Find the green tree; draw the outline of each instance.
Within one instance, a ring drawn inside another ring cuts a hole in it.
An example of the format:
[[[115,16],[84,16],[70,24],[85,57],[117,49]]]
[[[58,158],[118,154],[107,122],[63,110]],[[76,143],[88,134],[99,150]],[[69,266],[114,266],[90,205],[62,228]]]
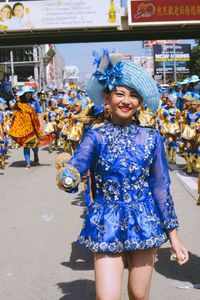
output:
[[[190,74],[193,75],[198,75],[200,78],[200,39],[196,39],[195,41],[197,45],[191,49],[191,53],[190,68]]]

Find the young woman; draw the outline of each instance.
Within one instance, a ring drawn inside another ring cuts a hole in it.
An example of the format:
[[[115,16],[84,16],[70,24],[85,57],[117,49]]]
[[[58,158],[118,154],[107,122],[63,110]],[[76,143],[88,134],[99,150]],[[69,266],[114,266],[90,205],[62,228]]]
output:
[[[46,126],[44,130],[45,133],[54,133],[56,134],[56,138],[54,144],[54,149],[57,150],[58,146],[59,133],[58,130],[58,122],[59,114],[57,110],[57,102],[54,100],[51,105],[49,109],[44,115],[46,119]],[[53,150],[52,144],[53,143],[49,144],[49,152],[51,153]]]
[[[121,287],[126,255],[128,256],[129,271],[128,288],[129,299],[141,299],[145,300],[149,299],[150,286],[155,257],[157,248],[169,239],[176,256],[177,262],[181,265],[188,261],[188,252],[180,240],[176,230],[178,223],[169,189],[170,182],[165,152],[161,136],[155,129],[142,127],[132,120],[141,102],[147,104],[154,114],[159,104],[159,96],[155,82],[144,70],[133,63],[122,59],[117,53],[110,54],[105,53],[99,63],[98,68],[89,82],[87,89],[88,94],[91,100],[98,104],[103,101],[111,107],[111,120],[100,127],[87,132],[84,136],[74,156],[67,162],[63,162],[64,167],[58,172],[57,179],[58,186],[67,192],[76,192],[80,178],[90,168],[93,201],[88,206],[83,227],[78,240],[79,244],[94,252],[94,259],[96,290],[96,299],[101,300],[107,299],[112,300],[121,299]]]
[[[49,143],[56,138],[55,136],[50,134],[48,135],[43,135],[43,119],[40,107],[37,101],[32,98],[33,90],[29,87],[25,86],[20,93],[20,101],[17,101],[15,105],[11,127],[9,131],[9,135],[20,145],[24,147],[24,155],[26,163],[25,168],[27,170],[29,170],[31,166],[30,157],[30,149],[32,149],[34,153],[34,164],[39,165],[39,160],[38,153],[39,149],[38,147],[43,145],[43,146]]]
[[[166,137],[165,146],[166,154],[168,162],[173,162],[171,163],[176,164],[176,154],[178,146],[177,139],[178,135],[180,132],[180,123],[179,125],[180,111],[175,107],[176,98],[177,97],[172,94],[167,97],[166,104],[166,106],[161,109],[160,114],[160,119],[162,120],[163,128],[162,132],[165,137]]]
[[[198,110],[200,104],[199,95],[197,94],[193,96],[197,98],[198,99],[196,99],[191,96],[190,104],[187,110],[186,109],[182,115],[183,127],[182,139],[184,140],[184,141],[186,145],[185,155],[186,163],[185,169],[188,174],[192,173],[192,171],[198,173],[199,169],[199,152],[198,147],[199,140],[198,142],[198,137],[200,130],[200,113],[199,108]]]

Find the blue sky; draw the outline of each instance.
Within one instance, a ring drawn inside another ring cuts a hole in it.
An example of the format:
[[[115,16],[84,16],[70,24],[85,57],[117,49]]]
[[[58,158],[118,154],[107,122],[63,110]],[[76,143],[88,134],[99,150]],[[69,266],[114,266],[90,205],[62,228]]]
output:
[[[66,65],[74,65],[78,66],[80,75],[80,79],[83,80],[83,79],[87,81],[88,74],[94,71],[92,51],[94,50],[100,53],[104,48],[110,50],[114,49],[118,50],[123,55],[142,56],[148,55],[150,49],[142,49],[142,41],[128,41],[126,42],[110,42],[88,43],[66,44],[57,44],[56,46],[57,48],[64,58]],[[181,40],[180,43],[190,43],[194,46],[194,40]]]

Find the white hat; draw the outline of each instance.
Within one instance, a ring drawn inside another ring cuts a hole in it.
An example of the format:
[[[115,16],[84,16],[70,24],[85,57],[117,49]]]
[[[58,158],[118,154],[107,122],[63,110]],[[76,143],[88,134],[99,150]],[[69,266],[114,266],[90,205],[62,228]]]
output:
[[[182,85],[189,85],[190,81],[191,80],[185,79],[181,82],[178,82],[177,80],[177,85],[180,87],[182,87]]]
[[[199,77],[196,75],[192,75],[190,81],[191,83],[195,83],[199,81],[200,81]]]
[[[174,93],[175,94],[170,94],[168,97],[169,100],[174,104],[176,104],[177,98],[176,94]]]

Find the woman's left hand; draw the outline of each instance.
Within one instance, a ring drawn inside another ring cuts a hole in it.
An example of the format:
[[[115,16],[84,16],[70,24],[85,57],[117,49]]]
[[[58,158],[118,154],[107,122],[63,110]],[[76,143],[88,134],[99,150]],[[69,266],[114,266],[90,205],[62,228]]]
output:
[[[173,249],[176,256],[176,259],[179,265],[182,265],[186,263],[189,259],[188,251],[179,238],[176,230],[172,230],[171,232],[168,232],[169,237],[171,245]]]

